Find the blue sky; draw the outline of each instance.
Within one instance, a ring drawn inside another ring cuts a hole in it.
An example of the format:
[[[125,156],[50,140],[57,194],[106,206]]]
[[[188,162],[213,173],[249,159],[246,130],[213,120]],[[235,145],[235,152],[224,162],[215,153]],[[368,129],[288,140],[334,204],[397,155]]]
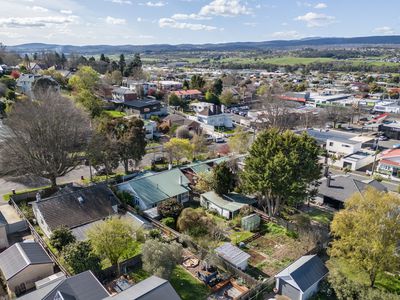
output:
[[[7,45],[34,42],[80,45],[93,44],[148,44],[167,43],[171,44],[190,43],[210,43],[240,41],[259,41],[281,39],[294,39],[317,36],[321,37],[338,36],[342,37],[396,34],[400,34],[400,0],[384,0],[380,1],[358,0],[299,1],[287,0],[142,0],[0,0],[0,41]]]

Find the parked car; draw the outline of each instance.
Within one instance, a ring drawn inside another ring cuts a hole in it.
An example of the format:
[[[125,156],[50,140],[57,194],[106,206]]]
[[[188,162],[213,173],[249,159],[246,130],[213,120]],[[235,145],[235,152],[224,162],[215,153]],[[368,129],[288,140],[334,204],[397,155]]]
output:
[[[391,147],[394,149],[399,149],[400,148],[400,144],[395,144]]]
[[[387,141],[388,139],[386,136],[382,135],[378,137],[378,140],[381,141]]]
[[[216,137],[215,140],[216,143],[224,143],[225,141],[225,139],[221,137]]]

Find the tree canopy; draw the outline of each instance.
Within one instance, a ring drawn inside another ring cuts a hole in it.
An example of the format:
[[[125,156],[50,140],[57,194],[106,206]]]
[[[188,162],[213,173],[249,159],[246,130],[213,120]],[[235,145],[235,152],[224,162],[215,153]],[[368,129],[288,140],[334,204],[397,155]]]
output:
[[[101,257],[107,258],[112,265],[117,265],[119,271],[119,263],[123,255],[129,246],[132,246],[134,229],[129,222],[119,218],[112,218],[101,223],[97,224],[88,230],[88,238],[93,247],[94,251]]]
[[[220,195],[228,194],[228,193],[234,189],[235,185],[235,176],[226,162],[222,162],[214,167],[213,172],[213,188],[216,193]]]
[[[76,239],[71,230],[65,227],[59,227],[54,230],[50,238],[50,242],[51,246],[60,251],[70,243],[74,243]]]
[[[175,161],[179,162],[181,159],[185,158],[190,160],[192,158],[193,152],[193,148],[189,140],[187,139],[175,138],[171,138],[168,142],[164,144],[164,147],[166,151],[167,151],[169,155],[170,163],[172,163]]]
[[[331,227],[331,233],[335,238],[331,244],[330,253],[331,257],[345,260],[347,264],[359,269],[367,274],[370,282],[370,286],[374,287],[377,275],[380,273],[394,271],[399,266],[400,260],[400,251],[399,247],[400,235],[400,228],[399,224],[400,216],[400,197],[394,193],[380,192],[373,188],[369,188],[363,192],[355,194],[345,202],[345,209],[342,210],[335,214]]]
[[[294,205],[303,201],[309,196],[311,192],[309,185],[319,179],[321,171],[321,166],[318,161],[319,161],[320,148],[314,139],[306,134],[298,135],[289,130],[282,133],[277,129],[271,129],[260,133],[250,149],[249,154],[246,158],[244,171],[240,174],[243,184],[243,189],[248,192],[257,194],[260,206],[272,216],[278,214],[283,204]]]
[[[26,101],[14,103],[5,123],[9,129],[9,135],[5,136],[0,144],[0,167],[1,173],[16,175],[34,175],[49,179],[54,187],[56,185],[56,178],[65,175],[76,168],[81,163],[82,153],[86,148],[88,137],[90,132],[88,119],[84,113],[76,107],[72,101],[55,93],[47,93],[36,101]]]
[[[63,250],[63,257],[65,261],[72,270],[74,274],[78,274],[85,271],[90,270],[96,274],[101,268],[101,260],[99,256],[93,252],[92,246],[91,246],[90,242],[86,241],[79,241],[77,242],[68,244]]]

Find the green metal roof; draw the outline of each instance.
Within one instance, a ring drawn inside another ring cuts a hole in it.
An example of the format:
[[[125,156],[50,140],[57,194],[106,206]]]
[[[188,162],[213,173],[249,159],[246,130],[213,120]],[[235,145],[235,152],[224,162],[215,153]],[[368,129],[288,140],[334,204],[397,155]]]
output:
[[[231,193],[227,195],[221,196],[220,196],[213,191],[211,191],[200,195],[203,197],[207,200],[219,207],[229,211],[234,212],[241,209],[242,207],[246,205],[250,205],[256,202],[254,199],[235,193]]]
[[[188,188],[189,181],[183,173],[178,169],[172,169],[164,172],[152,174],[142,177],[133,179],[124,183],[119,184],[118,187],[121,190],[133,190],[138,196],[147,206],[151,206],[157,203],[179,195],[189,191],[189,186]],[[182,185],[178,183],[181,177],[182,179]]]

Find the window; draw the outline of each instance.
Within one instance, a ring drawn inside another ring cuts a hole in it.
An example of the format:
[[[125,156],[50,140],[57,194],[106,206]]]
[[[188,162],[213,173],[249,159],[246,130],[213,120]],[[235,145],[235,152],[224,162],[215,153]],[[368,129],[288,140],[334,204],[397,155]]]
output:
[[[334,142],[329,142],[329,146],[333,146],[334,144]]]
[[[342,144],[341,146],[346,148],[350,148],[350,146],[346,144]]]

